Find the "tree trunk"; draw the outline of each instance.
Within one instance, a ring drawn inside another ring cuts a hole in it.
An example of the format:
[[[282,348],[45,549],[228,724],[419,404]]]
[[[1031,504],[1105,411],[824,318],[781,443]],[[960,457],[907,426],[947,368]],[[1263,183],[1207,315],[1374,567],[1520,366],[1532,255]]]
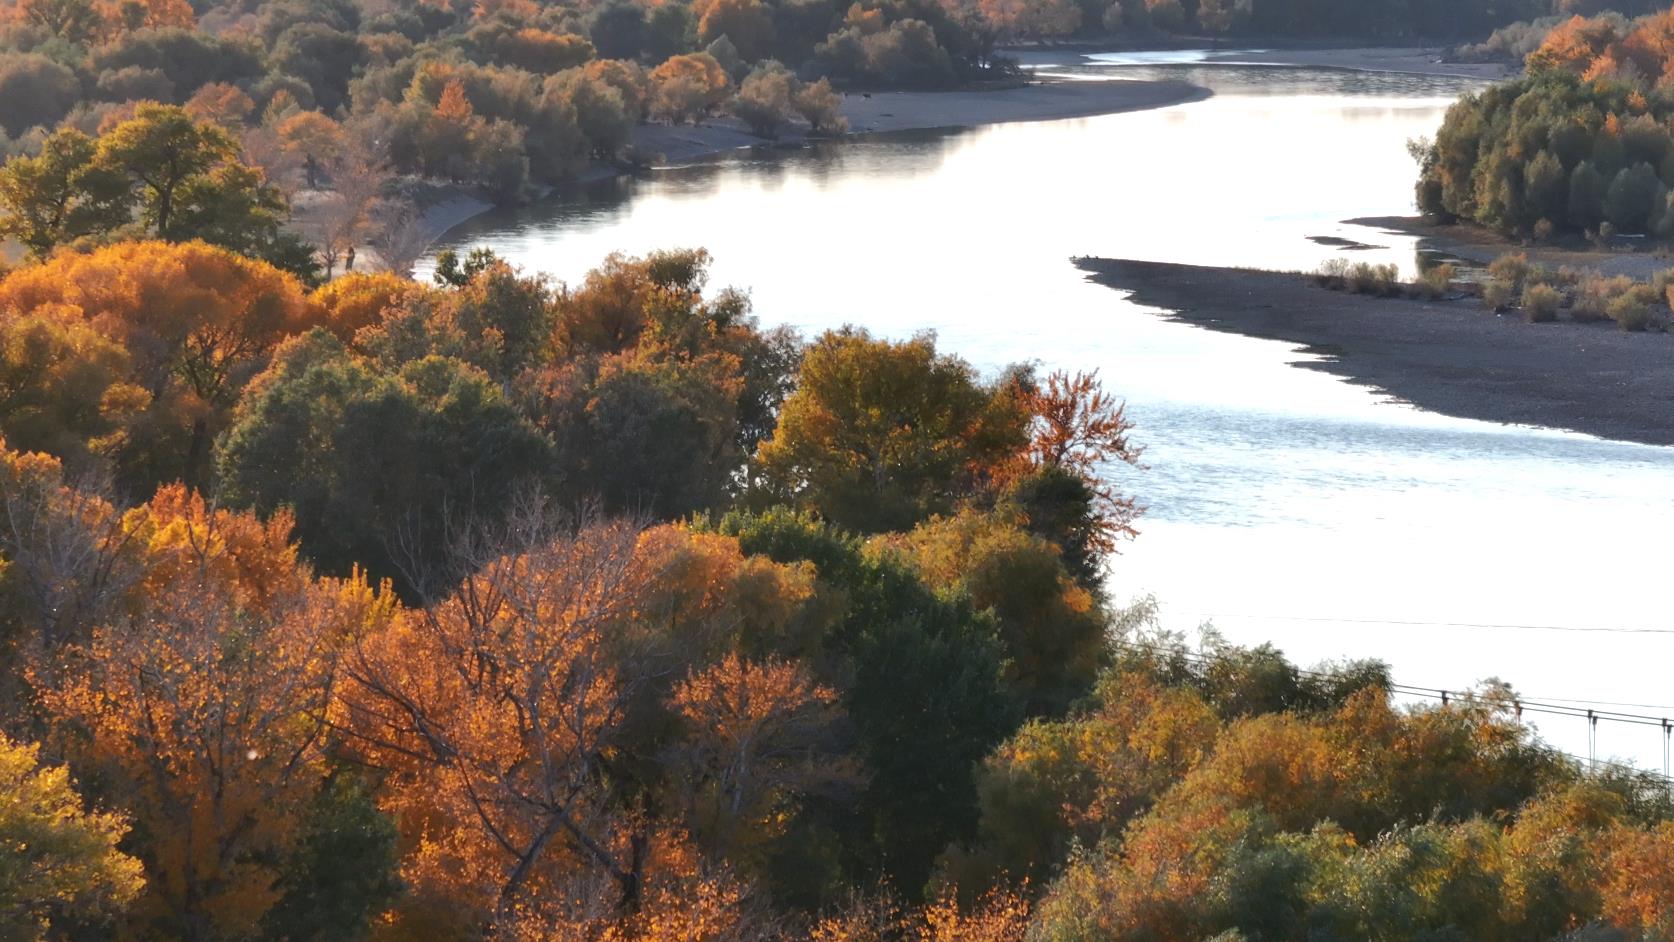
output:
[[[192,435],[183,470],[183,482],[189,491],[196,492],[201,490],[202,484],[201,470],[208,444],[207,419],[199,418],[193,422]]]

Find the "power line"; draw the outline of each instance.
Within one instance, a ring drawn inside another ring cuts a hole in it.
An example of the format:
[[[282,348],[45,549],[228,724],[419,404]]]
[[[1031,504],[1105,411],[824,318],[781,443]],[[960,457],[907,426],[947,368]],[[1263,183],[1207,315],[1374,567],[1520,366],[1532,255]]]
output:
[[[1590,634],[1641,634],[1674,635],[1674,628],[1548,625],[1507,623],[1449,622],[1399,619],[1297,616],[1270,614],[1227,613],[1199,613],[1207,619],[1223,618],[1253,620],[1268,620],[1310,623],[1335,623],[1416,627],[1442,627],[1476,629],[1545,631]]]
[[[1620,706],[1669,711],[1674,715],[1674,705],[1630,702],[1610,701],[1580,698],[1569,698],[1545,696],[1530,697],[1535,700],[1587,704],[1602,706]]]
[[[1664,735],[1664,780],[1674,782],[1669,775],[1670,745],[1674,740],[1674,721],[1669,718],[1584,708],[1554,702],[1525,700],[1513,694],[1502,697],[1487,697],[1471,692],[1396,683],[1392,678],[1387,686],[1390,692],[1406,696],[1439,699],[1444,705],[1456,701],[1512,708],[1520,721],[1526,712],[1587,720],[1589,724],[1589,751],[1594,754],[1585,760],[1568,753],[1558,753],[1573,760],[1586,762],[1593,766],[1608,765],[1638,772],[1657,773],[1623,763],[1596,758],[1596,725],[1602,721],[1661,728]],[[1116,645],[1137,648],[1155,654],[1180,657],[1199,664],[1210,664],[1229,661],[1229,655],[1194,652],[1182,648],[1131,640],[1116,640]],[[1318,678],[1334,678],[1330,673],[1289,665],[1297,674]]]

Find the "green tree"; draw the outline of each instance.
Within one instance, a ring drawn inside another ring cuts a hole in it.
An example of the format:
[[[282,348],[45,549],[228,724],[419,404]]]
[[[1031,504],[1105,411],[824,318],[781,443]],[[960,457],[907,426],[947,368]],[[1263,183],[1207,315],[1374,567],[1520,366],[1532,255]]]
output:
[[[0,735],[0,838],[0,937],[17,940],[43,940],[66,923],[94,922],[118,913],[142,891],[144,880],[141,864],[116,849],[128,829],[124,820],[116,815],[87,812],[64,767],[40,767],[37,746],[15,743]]]
[[[372,791],[352,774],[343,771],[330,777],[309,809],[301,841],[280,876],[277,888],[282,895],[264,919],[265,937],[273,942],[350,942],[367,937],[370,921],[399,894],[397,832],[394,822],[378,808]]]
[[[45,258],[56,246],[91,235],[111,231],[127,222],[131,212],[131,198],[125,177],[93,165],[97,144],[92,138],[70,127],[47,136],[38,155],[13,157],[0,170],[0,234],[16,239],[38,258]]]
[[[225,129],[211,122],[196,122],[180,107],[148,104],[94,142],[68,129],[53,136],[38,158],[12,158],[0,172],[0,225],[43,257],[57,244],[80,237],[106,235],[125,228],[137,208],[139,233],[174,242],[201,240],[264,260],[307,279],[315,274],[312,252],[298,238],[282,230],[289,208],[277,190],[265,182],[261,172],[240,162],[238,148]]]
[[[1604,200],[1606,185],[1604,179],[1592,162],[1584,161],[1577,165],[1571,175],[1568,203],[1568,218],[1575,227],[1586,229],[1595,228],[1604,217]]]
[[[185,189],[237,155],[237,147],[225,130],[216,125],[196,122],[181,108],[162,105],[142,105],[131,120],[125,121],[100,138],[95,161],[103,168],[121,173],[134,180],[139,190],[139,211],[146,227],[165,240],[180,241],[182,237],[175,211]]]
[[[1012,461],[1027,444],[1027,415],[1007,388],[984,386],[964,360],[937,353],[933,336],[927,334],[899,343],[875,339],[863,329],[847,328],[821,335],[804,355],[796,391],[784,402],[776,432],[758,448],[754,464],[766,489],[779,498],[820,514],[840,526],[864,532],[906,529],[933,514],[950,512],[960,500],[975,493],[997,467]]]
[[[304,551],[326,571],[343,574],[359,565],[378,578],[391,578],[409,598],[421,597],[453,584],[460,575],[454,553],[460,541],[503,515],[522,486],[538,478],[549,462],[548,442],[506,402],[492,379],[461,361],[432,355],[385,372],[352,357],[334,337],[318,329],[287,344],[239,405],[218,449],[222,499],[230,506],[254,508],[265,515],[286,506],[295,514],[297,535]]]
[[[1004,653],[990,618],[975,611],[965,599],[939,596],[898,560],[864,551],[859,541],[808,517],[781,509],[756,516],[728,515],[716,525],[721,532],[737,536],[743,551],[782,563],[811,563],[823,588],[842,603],[840,620],[823,641],[824,654],[814,659],[822,679],[842,687],[842,704],[855,726],[859,756],[872,777],[854,809],[831,809],[826,814],[844,849],[841,855],[854,886],[886,877],[891,884],[913,892],[925,886],[937,855],[951,842],[968,840],[976,834],[977,798],[971,770],[978,761],[1017,726],[1021,710],[1001,678]]]

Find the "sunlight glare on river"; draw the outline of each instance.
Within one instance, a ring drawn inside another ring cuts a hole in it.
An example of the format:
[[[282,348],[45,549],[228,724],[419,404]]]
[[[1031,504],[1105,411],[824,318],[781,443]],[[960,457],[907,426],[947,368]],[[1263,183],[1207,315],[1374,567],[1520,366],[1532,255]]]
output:
[[[945,133],[900,134],[799,150],[764,150],[596,187],[519,212],[481,218],[454,234],[458,244],[486,244],[522,267],[576,280],[610,252],[704,245],[714,254],[713,284],[748,287],[764,323],[790,322],[810,334],[850,322],[891,338],[934,329],[942,347],[989,371],[1026,358],[1050,368],[1099,369],[1108,387],[1127,398],[1148,468],[1121,477],[1149,508],[1139,537],[1114,565],[1109,585],[1117,599],[1154,593],[1170,625],[1186,629],[1209,617],[1231,641],[1274,643],[1302,662],[1339,657],[1384,658],[1402,683],[1456,690],[1495,676],[1534,696],[1674,705],[1667,678],[1674,633],[1588,633],[1550,628],[1673,628],[1660,549],[1674,530],[1674,450],[1608,442],[1556,431],[1510,428],[1424,413],[1293,362],[1308,358],[1284,344],[1217,333],[1170,321],[1082,278],[1069,260],[1076,254],[1308,271],[1341,251],[1308,240],[1323,235],[1378,246],[1349,257],[1415,268],[1415,240],[1340,223],[1352,217],[1411,213],[1414,167],[1404,141],[1434,132],[1451,100],[1478,85],[1465,80],[1269,67],[1104,64],[1074,69],[1084,77],[1178,78],[1214,87],[1215,98],[1162,110]],[[1600,751],[1662,768],[1661,730],[1601,724]],[[1587,752],[1584,721],[1551,718],[1536,725],[1570,753]]]

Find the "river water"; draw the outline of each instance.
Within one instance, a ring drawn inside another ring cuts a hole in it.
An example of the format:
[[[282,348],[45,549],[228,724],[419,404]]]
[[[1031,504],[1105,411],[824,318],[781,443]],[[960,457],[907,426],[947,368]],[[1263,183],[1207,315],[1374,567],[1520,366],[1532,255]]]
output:
[[[1121,476],[1147,507],[1139,539],[1126,547],[1109,574],[1114,598],[1156,597],[1168,626],[1188,631],[1205,621],[1237,643],[1272,642],[1302,662],[1355,656],[1385,659],[1400,683],[1455,692],[1492,677],[1510,681],[1525,698],[1674,718],[1668,675],[1674,643],[1666,549],[1674,532],[1674,451],[1543,429],[1506,427],[1426,413],[1298,364],[1311,356],[1282,343],[1223,334],[1169,321],[1114,290],[1086,282],[1069,260],[1078,254],[1305,271],[1342,251],[1309,238],[1334,236],[1376,246],[1353,257],[1416,267],[1416,240],[1341,224],[1340,219],[1411,212],[1414,169],[1403,142],[1435,131],[1449,102],[1478,85],[1470,80],[1276,67],[1223,66],[1114,57],[1053,71],[1085,79],[1173,77],[1213,88],[1214,98],[1161,110],[942,133],[901,134],[791,151],[762,151],[603,185],[512,214],[483,217],[450,235],[456,245],[486,245],[523,267],[573,281],[611,252],[703,245],[714,254],[713,282],[750,288],[760,319],[814,332],[852,322],[891,338],[934,329],[942,347],[989,371],[1025,358],[1049,368],[1098,369],[1107,386],[1127,399],[1147,467]],[[1663,770],[1665,733],[1659,727],[1600,722],[1596,753]],[[1573,754],[1589,755],[1586,719],[1529,715],[1547,740]]]

